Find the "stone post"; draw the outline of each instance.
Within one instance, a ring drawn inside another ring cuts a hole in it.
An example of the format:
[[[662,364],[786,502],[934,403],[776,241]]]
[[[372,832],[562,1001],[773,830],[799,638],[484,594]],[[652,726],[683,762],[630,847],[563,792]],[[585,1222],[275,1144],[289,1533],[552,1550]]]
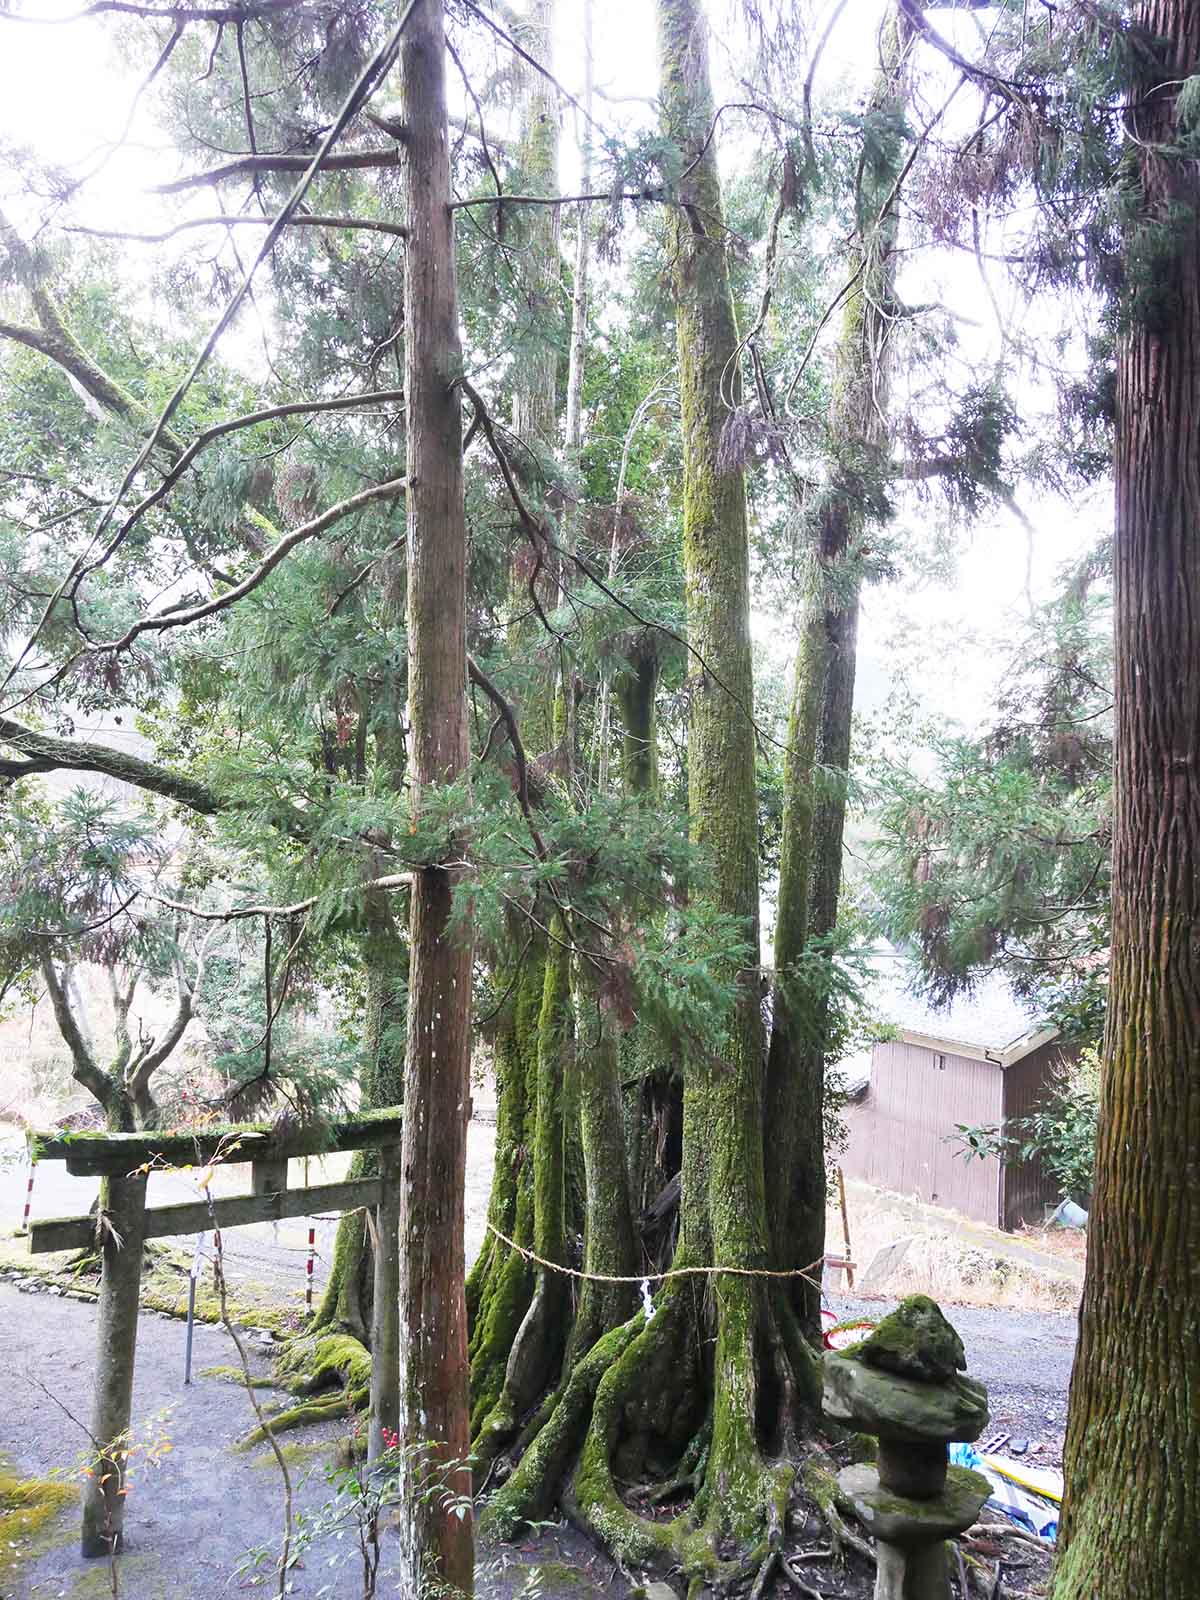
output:
[[[845,1468],[837,1475],[840,1494],[875,1539],[877,1560],[876,1600],[950,1600],[945,1541],[972,1526],[991,1491],[987,1478],[967,1469],[948,1466],[947,1443],[975,1440],[988,1423],[986,1390],[963,1375],[966,1357],[959,1337],[933,1301],[922,1295],[908,1298],[859,1345],[824,1357],[823,1406],[827,1416],[879,1439],[877,1466],[858,1465]]]

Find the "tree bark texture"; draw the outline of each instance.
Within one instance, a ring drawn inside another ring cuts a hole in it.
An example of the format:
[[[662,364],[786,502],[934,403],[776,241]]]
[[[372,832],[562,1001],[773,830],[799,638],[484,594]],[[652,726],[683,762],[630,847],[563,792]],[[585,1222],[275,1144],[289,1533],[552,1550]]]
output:
[[[818,504],[806,561],[784,769],[784,804],[768,1081],[767,1166],[774,1259],[781,1268],[820,1261],[825,1247],[824,1081],[829,1034],[828,996],[821,983],[822,964],[808,963],[801,983],[798,967],[811,940],[827,941],[837,925],[850,751],[863,538],[886,471],[889,441],[886,415],[897,218],[895,186],[900,152],[864,164],[859,223],[850,264],[860,275],[846,302],[836,358],[829,421],[830,479]],[[869,111],[902,114],[906,100],[905,65],[912,32],[898,9],[885,19],[880,37],[880,68]],[[791,1298],[808,1338],[820,1335],[819,1268],[812,1282],[797,1279]]]
[[[1155,65],[1129,86],[1140,195],[1138,230],[1158,230],[1154,283],[1141,285],[1119,348],[1115,458],[1115,578],[1116,694],[1112,944],[1103,1090],[1087,1266],[1065,1452],[1066,1496],[1054,1592],[1057,1600],[1181,1600],[1195,1594],[1200,1563],[1200,1037],[1200,226],[1200,183],[1195,162],[1173,153],[1176,87],[1200,69],[1200,9],[1181,0],[1143,0],[1133,15],[1142,39],[1155,41]]]
[[[95,1386],[91,1431],[99,1455],[91,1463],[84,1496],[81,1553],[86,1558],[107,1557],[121,1546],[126,1500],[125,1494],[144,1233],[147,1178],[114,1176],[102,1181],[98,1222],[101,1233],[101,1281]]]
[[[400,1242],[401,1437],[408,1459],[401,1514],[401,1594],[412,1600],[446,1584],[466,1595],[473,1593],[473,1533],[470,1509],[467,1336],[464,1288],[464,1189],[469,1080],[472,946],[466,926],[452,926],[454,877],[437,864],[415,873],[411,903],[410,983],[405,1075]],[[399,71],[406,135],[401,154],[408,203],[405,290],[405,391],[409,492],[407,504],[410,750],[413,807],[427,789],[463,779],[469,758],[466,694],[466,536],[458,379],[461,368],[446,109],[444,8],[440,0],[425,0],[414,13],[402,40]]]

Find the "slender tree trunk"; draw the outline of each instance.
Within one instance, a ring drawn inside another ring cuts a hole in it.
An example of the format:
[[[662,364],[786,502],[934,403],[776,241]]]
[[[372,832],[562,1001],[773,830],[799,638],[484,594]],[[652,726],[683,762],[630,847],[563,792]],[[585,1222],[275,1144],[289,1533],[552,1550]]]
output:
[[[1155,284],[1142,284],[1119,350],[1115,460],[1116,537],[1115,546],[1116,695],[1112,945],[1103,1091],[1080,1338],[1072,1383],[1065,1460],[1067,1490],[1054,1591],[1057,1600],[1183,1600],[1196,1594],[1200,1552],[1200,979],[1200,457],[1200,187],[1196,163],[1176,153],[1175,92],[1200,69],[1200,9],[1181,0],[1145,0],[1134,9],[1134,26],[1154,47],[1156,66],[1129,86],[1140,185],[1139,230],[1156,229],[1171,249],[1155,253]]]
[[[401,1434],[408,1459],[401,1515],[401,1594],[413,1600],[444,1584],[468,1596],[473,1592],[473,1532],[470,1505],[467,1333],[464,1288],[464,1182],[469,1093],[472,943],[466,926],[452,924],[454,875],[439,865],[417,872],[412,891],[401,1211]],[[441,0],[426,0],[413,15],[400,46],[400,80],[406,131],[402,156],[408,201],[405,306],[405,375],[408,466],[408,613],[412,799],[419,810],[425,789],[464,779],[469,759],[466,701],[466,538],[458,380],[461,368],[446,107],[444,13]]]
[[[564,1162],[567,1144],[564,1085],[572,1060],[571,1002],[566,954],[514,911],[509,920],[512,996],[501,1017],[497,1040],[497,1155],[489,1220],[520,1244],[555,1262],[565,1259]],[[493,1236],[470,1283],[473,1451],[478,1475],[513,1438],[524,1411],[556,1377],[568,1332],[569,1308],[560,1276],[535,1270]],[[514,459],[546,516],[546,476],[552,469],[558,429],[557,374],[563,334],[557,208],[532,205],[512,220],[527,307],[514,383],[513,422],[523,448]],[[573,742],[572,688],[570,663],[537,617],[526,617],[510,630],[510,649],[525,668],[525,684],[518,697],[523,740],[531,756],[543,756],[559,776],[569,775]],[[550,196],[558,192],[558,106],[545,76],[525,64],[521,69],[522,127],[516,154],[520,192]],[[514,554],[510,583],[513,615],[528,613],[531,580],[548,611],[559,603],[563,573],[553,556],[539,575],[531,575],[529,546],[522,544]],[[543,65],[550,63],[555,0],[530,0],[517,31],[522,48]],[[554,907],[547,901],[538,910],[548,920]]]
[[[365,981],[363,1032],[363,1065],[360,1077],[362,1108],[377,1109],[400,1104],[403,1093],[405,1030],[404,990],[407,973],[407,949],[385,892],[368,893],[366,912],[369,929],[361,944]],[[357,1211],[344,1216],[337,1227],[330,1275],[311,1329],[341,1329],[368,1344],[373,1320],[374,1267],[363,1212]],[[380,1168],[378,1151],[356,1152],[347,1175],[352,1178],[375,1176]]]
[[[784,805],[767,1100],[768,1182],[774,1257],[779,1267],[820,1262],[825,1246],[824,1084],[829,1037],[828,958],[803,961],[808,948],[828,941],[837,925],[851,734],[863,536],[887,472],[889,437],[886,418],[890,323],[888,308],[894,294],[898,149],[863,163],[858,228],[850,265],[860,273],[843,314],[829,418],[830,480],[818,504],[805,574],[784,771]],[[880,68],[869,110],[902,114],[906,98],[904,73],[911,32],[899,9],[887,16],[880,33]],[[791,1297],[806,1336],[819,1337],[820,1267],[810,1280],[797,1280]]]

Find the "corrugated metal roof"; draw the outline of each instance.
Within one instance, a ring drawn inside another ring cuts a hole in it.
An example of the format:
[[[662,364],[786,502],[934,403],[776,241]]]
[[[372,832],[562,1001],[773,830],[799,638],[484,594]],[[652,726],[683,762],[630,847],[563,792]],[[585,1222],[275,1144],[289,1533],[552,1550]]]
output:
[[[887,946],[874,952],[868,961],[873,976],[868,988],[868,999],[880,1022],[900,1030],[944,1042],[947,1046],[964,1045],[975,1051],[991,1051],[998,1055],[1011,1051],[1019,1042],[1045,1030],[1045,1020],[1025,1007],[1001,976],[993,974],[980,979],[970,992],[961,994],[946,1006],[935,1008],[927,998],[915,991],[916,969],[911,960]]]

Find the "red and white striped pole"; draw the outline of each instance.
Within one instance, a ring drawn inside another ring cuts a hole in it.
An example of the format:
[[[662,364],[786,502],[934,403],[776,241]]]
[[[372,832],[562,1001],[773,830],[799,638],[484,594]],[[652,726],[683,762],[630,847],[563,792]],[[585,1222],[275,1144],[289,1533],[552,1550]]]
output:
[[[306,1266],[306,1315],[311,1318],[313,1307],[313,1282],[315,1251],[315,1225],[310,1225],[308,1232],[308,1250]]]
[[[31,1158],[29,1168],[22,1225],[22,1231],[28,1231],[31,1212],[32,1199],[36,1167],[37,1163],[36,1158]]]

